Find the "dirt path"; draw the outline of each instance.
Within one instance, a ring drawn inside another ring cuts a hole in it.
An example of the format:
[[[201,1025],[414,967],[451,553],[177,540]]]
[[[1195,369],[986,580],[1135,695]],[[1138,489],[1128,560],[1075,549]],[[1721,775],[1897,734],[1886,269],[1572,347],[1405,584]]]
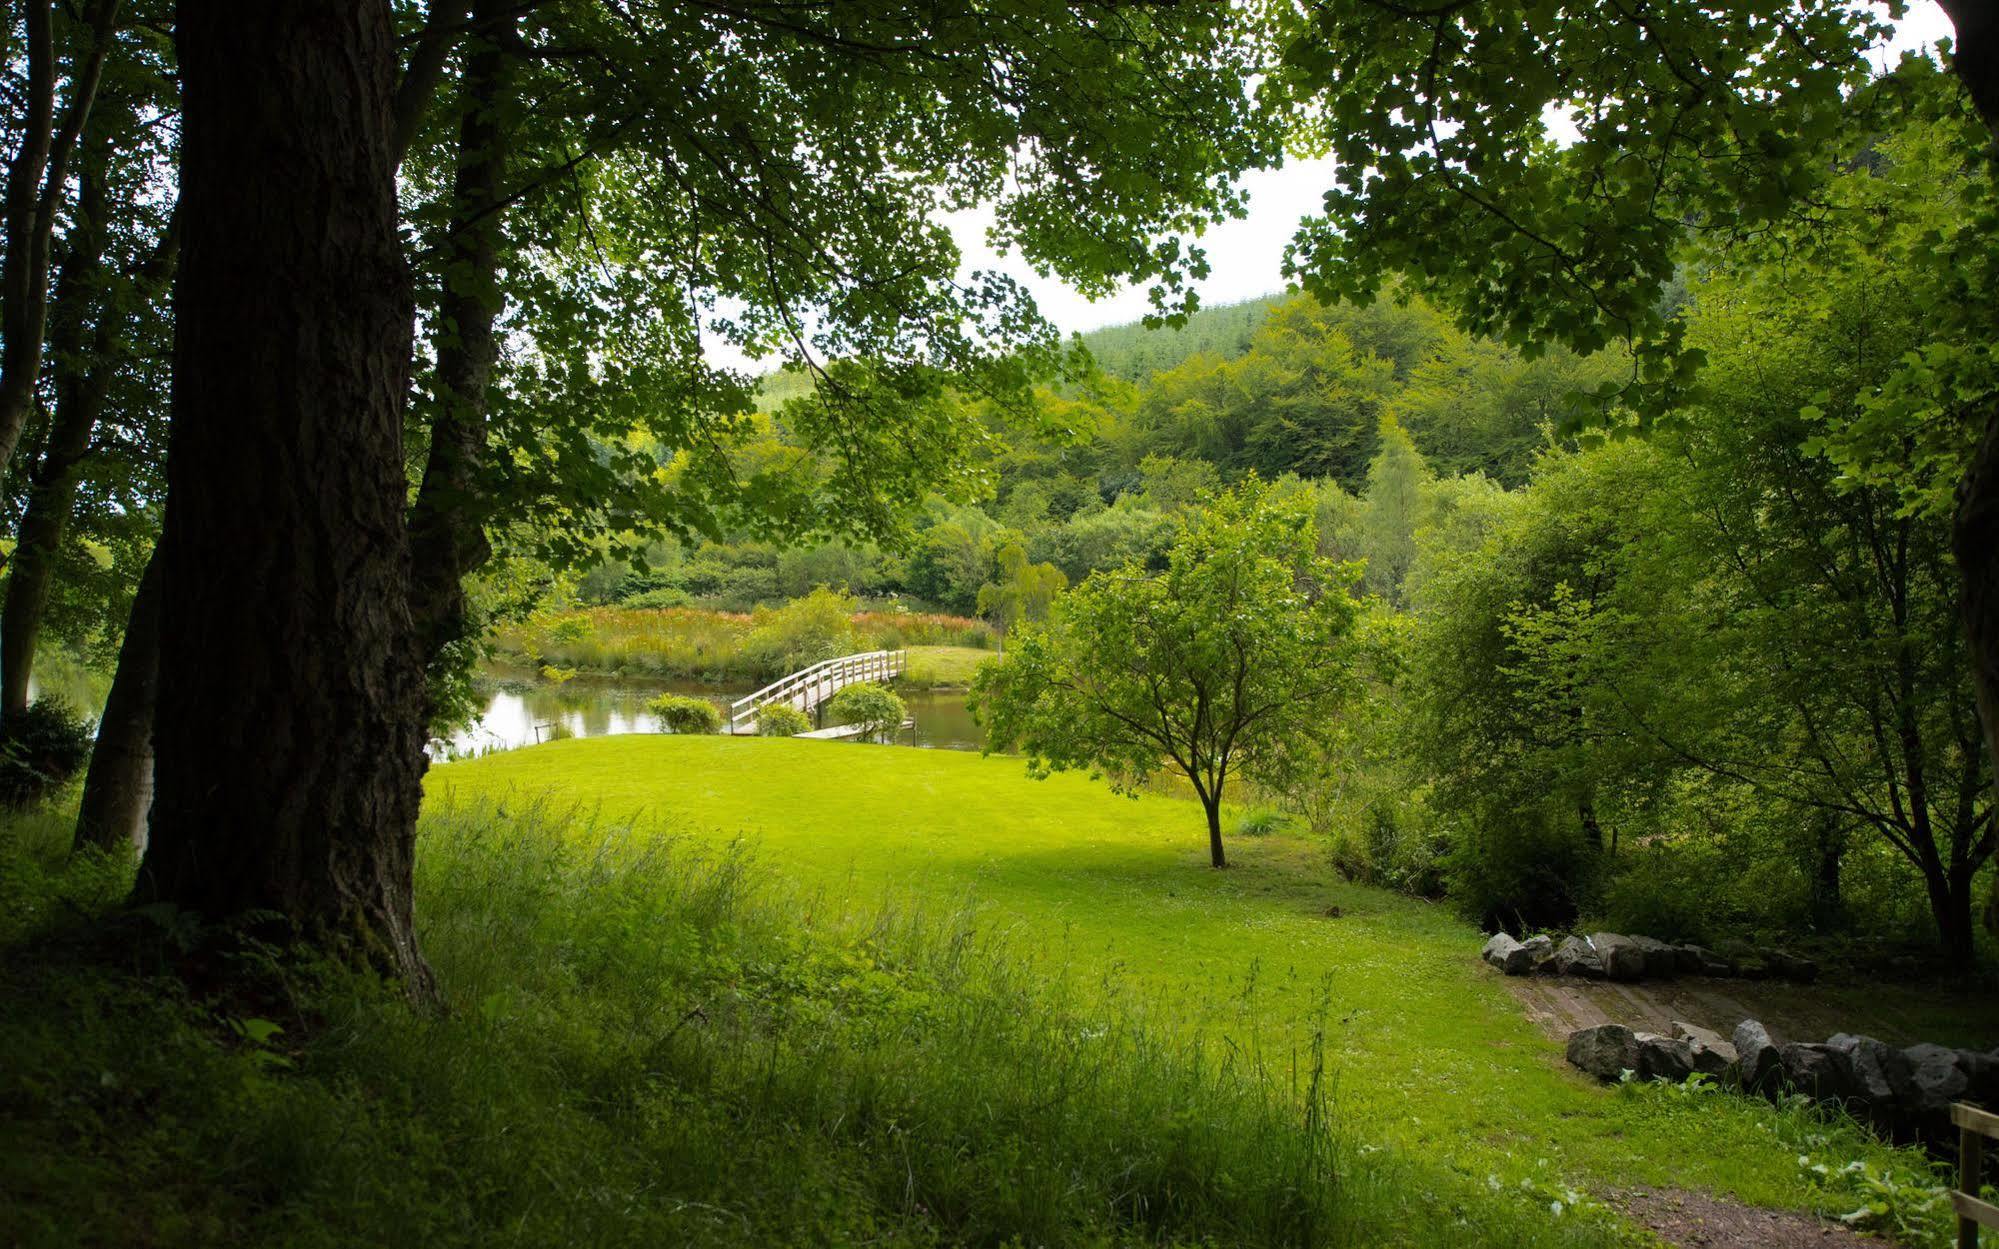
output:
[[[1637,1188],[1605,1194],[1607,1199],[1672,1245],[1692,1249],[1860,1249],[1867,1246],[1880,1249],[1884,1242],[1860,1234],[1840,1224],[1801,1213],[1751,1207],[1686,1190]]]

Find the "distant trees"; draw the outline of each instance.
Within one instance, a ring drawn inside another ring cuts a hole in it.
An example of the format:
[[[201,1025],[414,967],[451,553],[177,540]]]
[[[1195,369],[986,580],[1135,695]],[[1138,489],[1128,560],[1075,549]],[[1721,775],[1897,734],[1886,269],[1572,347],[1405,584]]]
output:
[[[992,622],[1002,641],[1015,626],[1024,622],[1037,622],[1045,619],[1057,595],[1068,587],[1068,578],[1053,564],[1033,564],[1029,562],[1023,545],[1016,539],[1001,547],[995,558],[997,579],[980,588],[977,601],[979,614]]]
[[[1299,742],[1333,732],[1340,706],[1355,690],[1352,637],[1359,608],[1346,589],[1352,570],[1318,556],[1310,502],[1251,481],[1191,512],[1160,573],[1135,565],[1093,575],[1058,601],[1047,624],[1021,627],[1009,657],[980,670],[972,698],[987,727],[989,749],[1022,749],[1035,775],[1082,767],[1106,776],[1121,791],[1132,792],[1163,767],[1179,771],[1193,786],[1206,815],[1212,866],[1227,866],[1219,812],[1230,779],[1256,776]]]

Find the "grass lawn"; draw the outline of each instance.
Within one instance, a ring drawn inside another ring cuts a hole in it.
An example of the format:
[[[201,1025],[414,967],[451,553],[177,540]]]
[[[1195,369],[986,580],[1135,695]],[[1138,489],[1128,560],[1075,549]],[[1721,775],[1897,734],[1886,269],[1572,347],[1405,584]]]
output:
[[[995,657],[995,652],[981,648],[952,646],[912,646],[907,648],[907,668],[905,679],[912,685],[928,688],[968,688],[973,676],[982,665]]]
[[[1280,1068],[1306,1049],[1318,1025],[1337,1076],[1336,1110],[1357,1148],[1387,1148],[1546,1205],[1570,1185],[1599,1193],[1630,1183],[1699,1188],[1760,1205],[1845,1211],[1859,1204],[1848,1191],[1826,1191],[1799,1157],[1841,1165],[1859,1155],[1911,1178],[1921,1162],[1748,1099],[1671,1090],[1603,1089],[1567,1069],[1558,1048],[1528,1022],[1502,982],[1475,959],[1480,935],[1446,908],[1336,880],[1310,841],[1289,835],[1234,839],[1231,871],[1208,870],[1198,810],[1170,797],[1118,798],[1080,775],[1031,781],[1017,759],[835,743],[642,735],[566,741],[433,768],[427,785],[431,805],[556,794],[616,818],[649,817],[698,837],[750,839],[764,868],[796,883],[805,906],[852,908],[886,897],[950,910],[970,898],[1053,983],[1111,997],[1167,1026],[1206,1026],[1223,1047]]]

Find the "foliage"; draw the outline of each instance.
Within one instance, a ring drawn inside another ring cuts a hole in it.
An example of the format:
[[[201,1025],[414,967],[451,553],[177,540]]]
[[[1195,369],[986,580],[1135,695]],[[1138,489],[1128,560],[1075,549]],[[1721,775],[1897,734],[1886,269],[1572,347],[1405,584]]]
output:
[[[900,697],[884,686],[869,682],[861,682],[845,686],[835,692],[825,705],[825,714],[833,723],[858,726],[862,740],[890,740],[901,729],[907,716],[907,706]]]
[[[802,711],[787,703],[772,703],[759,706],[756,715],[757,732],[759,736],[780,737],[790,737],[810,731],[812,727],[811,719]]]
[[[646,704],[647,711],[659,720],[662,730],[678,734],[706,734],[718,732],[722,726],[723,718],[720,709],[709,699],[668,693],[655,697]]]
[[[1016,540],[1001,546],[995,557],[997,580],[980,587],[977,597],[977,608],[980,615],[992,621],[1001,638],[1018,623],[1044,621],[1055,599],[1069,585],[1066,575],[1052,564],[1030,564],[1023,546]]]
[[[988,727],[988,749],[1023,748],[1034,775],[1078,767],[1106,775],[1118,790],[1133,791],[1164,766],[1176,767],[1191,781],[1207,811],[1213,865],[1225,866],[1218,815],[1225,785],[1233,773],[1255,778],[1291,743],[1328,733],[1353,686],[1349,639],[1358,609],[1345,589],[1351,571],[1317,556],[1311,517],[1301,501],[1286,498],[1253,481],[1209,501],[1173,542],[1165,572],[1153,576],[1137,565],[1092,577],[1061,600],[1046,625],[1022,627],[1012,654],[980,672],[973,685],[974,703]]]
[[[852,621],[858,605],[851,596],[820,587],[804,597],[774,609],[759,608],[752,616],[752,629],[743,644],[743,654],[755,669],[775,674],[793,671],[858,650]]]
[[[0,806],[23,807],[41,803],[74,780],[89,762],[94,734],[92,720],[77,713],[65,700],[57,696],[44,696],[29,704],[24,710],[0,722]]]

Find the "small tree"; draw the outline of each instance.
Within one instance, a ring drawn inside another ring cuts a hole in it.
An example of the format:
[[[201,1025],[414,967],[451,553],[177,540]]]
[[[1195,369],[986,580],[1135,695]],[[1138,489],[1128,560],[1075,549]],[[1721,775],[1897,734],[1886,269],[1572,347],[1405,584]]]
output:
[[[1092,576],[1057,603],[1047,624],[1020,628],[1012,655],[979,671],[972,700],[988,727],[988,750],[1022,748],[1034,776],[1080,767],[1108,777],[1119,792],[1133,792],[1152,774],[1170,764],[1188,777],[1205,808],[1213,867],[1226,867],[1219,814],[1225,786],[1236,773],[1255,778],[1306,742],[1334,731],[1339,706],[1356,689],[1354,636],[1358,605],[1346,590],[1356,570],[1318,556],[1310,502],[1300,496],[1280,497],[1252,479],[1243,486],[1210,499],[1174,541],[1163,574],[1147,575],[1138,565]]]
[[[871,683],[857,683],[838,690],[826,704],[827,717],[837,723],[859,726],[863,740],[886,740],[902,727],[906,714],[906,705],[900,697],[886,687]]]
[[[646,708],[660,720],[662,729],[677,734],[706,734],[718,732],[722,725],[722,714],[715,704],[704,698],[672,694],[663,694],[649,701]]]
[[[812,723],[806,714],[788,703],[773,703],[760,706],[757,713],[757,732],[759,736],[794,736],[810,731]]]
[[[1051,563],[1031,564],[1021,543],[1015,539],[1003,545],[996,556],[998,580],[980,587],[977,597],[977,610],[992,623],[1001,640],[1002,652],[1006,635],[1017,624],[1045,620],[1055,598],[1068,587],[1068,577]]]

